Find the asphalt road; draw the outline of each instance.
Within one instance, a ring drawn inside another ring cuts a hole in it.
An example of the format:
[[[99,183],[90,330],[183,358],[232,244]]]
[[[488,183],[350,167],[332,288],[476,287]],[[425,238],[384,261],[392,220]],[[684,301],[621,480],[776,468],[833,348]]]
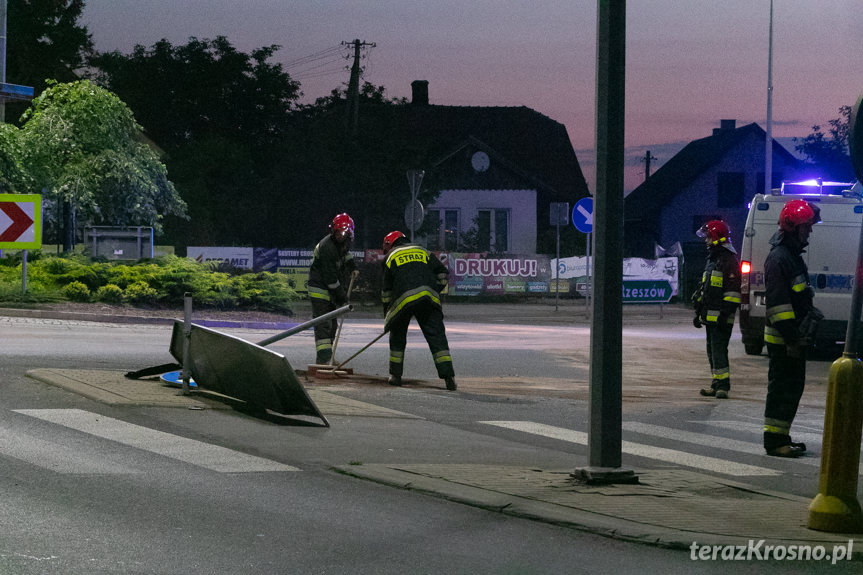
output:
[[[129,370],[166,362],[170,331],[165,327],[0,318],[0,389],[3,399],[0,483],[4,532],[0,539],[0,573],[499,573],[596,572],[691,573],[694,565],[685,553],[626,543],[473,508],[336,474],[333,465],[382,462],[466,462],[564,468],[586,464],[586,445],[488,422],[528,422],[546,428],[586,431],[588,417],[587,332],[584,325],[533,326],[452,321],[447,325],[460,383],[459,392],[447,393],[435,379],[431,359],[420,334],[412,331],[406,364],[412,384],[396,389],[378,380],[306,382],[308,386],[405,412],[406,417],[382,418],[333,416],[331,429],[274,425],[233,411],[106,406],[27,378],[24,372],[39,367]],[[746,476],[747,481],[800,495],[813,495],[819,468],[809,462],[777,460],[746,452],[756,441],[766,379],[766,358],[744,356],[740,342],[732,344],[732,400],[721,402],[696,395],[707,374],[701,333],[669,317],[634,320],[625,330],[624,387],[625,439],[635,444],[663,448],[688,456],[709,455],[722,462],[717,474],[726,474],[741,463],[775,472],[767,476]],[[170,443],[177,436],[290,467],[279,471],[215,471],[187,458],[187,448]],[[828,362],[810,362],[810,384],[798,421],[800,430],[818,435]],[[379,326],[375,320],[346,321],[339,355],[357,350],[374,336]],[[272,345],[299,369],[314,356],[311,334],[301,334]],[[359,373],[385,375],[387,346],[383,343],[358,357],[353,366]],[[786,572],[812,573],[818,564],[734,564],[734,573],[759,573],[771,566]],[[94,436],[70,424],[82,416],[117,425],[108,437]],[[658,464],[643,450],[624,455],[628,465]],[[697,572],[728,572],[728,564],[698,563]],[[234,334],[254,342],[273,333],[232,330]],[[142,442],[154,432],[162,451]]]

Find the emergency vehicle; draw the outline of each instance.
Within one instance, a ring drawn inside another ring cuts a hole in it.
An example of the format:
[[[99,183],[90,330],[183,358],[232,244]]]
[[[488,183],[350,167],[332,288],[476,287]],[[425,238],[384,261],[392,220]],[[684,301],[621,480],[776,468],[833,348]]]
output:
[[[819,325],[816,346],[828,349],[844,342],[851,308],[851,301],[863,215],[863,190],[860,183],[829,182],[814,180],[784,183],[769,195],[757,194],[751,202],[744,230],[741,253],[741,290],[740,327],[746,354],[759,356],[764,348],[763,331],[765,319],[765,297],[764,264],[770,248],[769,240],[778,229],[779,214],[786,202],[797,198],[817,204],[820,209],[821,222],[815,225],[803,256],[807,264],[811,284],[814,289],[814,304],[825,316]]]

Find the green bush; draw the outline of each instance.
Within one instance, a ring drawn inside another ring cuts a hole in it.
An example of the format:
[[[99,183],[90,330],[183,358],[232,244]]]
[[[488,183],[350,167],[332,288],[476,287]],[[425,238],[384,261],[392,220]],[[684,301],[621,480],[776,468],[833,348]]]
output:
[[[196,306],[226,309],[252,309],[283,313],[291,311],[290,304],[300,298],[284,274],[266,272],[254,273],[233,269],[225,271],[215,262],[201,263],[171,255],[132,264],[122,264],[105,261],[91,262],[81,254],[65,256],[44,256],[28,264],[28,292],[23,299],[15,296],[16,289],[21,292],[21,264],[9,258],[0,258],[0,301],[46,301],[65,298],[74,301],[127,302],[134,305],[154,305],[182,308],[185,293],[190,293]]]
[[[124,298],[127,302],[135,304],[152,304],[157,300],[158,294],[157,290],[151,287],[145,282],[140,281],[128,285],[123,295]]]
[[[91,293],[89,288],[83,282],[73,281],[62,288],[63,295],[69,300],[79,302],[86,302],[90,300]]]
[[[97,301],[109,303],[120,303],[123,299],[123,289],[118,286],[118,285],[110,283],[103,286],[100,286],[96,292],[95,297]]]

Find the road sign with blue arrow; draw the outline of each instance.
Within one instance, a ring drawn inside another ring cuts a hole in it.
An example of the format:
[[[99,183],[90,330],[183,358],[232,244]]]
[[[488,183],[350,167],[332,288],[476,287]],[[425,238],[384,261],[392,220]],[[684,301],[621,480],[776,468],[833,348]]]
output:
[[[584,233],[591,233],[593,228],[593,218],[594,202],[592,197],[587,197],[579,200],[572,209],[572,220],[576,229]]]

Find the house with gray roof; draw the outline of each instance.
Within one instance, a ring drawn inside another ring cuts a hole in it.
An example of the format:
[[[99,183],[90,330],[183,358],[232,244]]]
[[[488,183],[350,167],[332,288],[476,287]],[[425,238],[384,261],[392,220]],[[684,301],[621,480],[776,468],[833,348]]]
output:
[[[431,105],[428,96],[428,81],[413,81],[411,101],[397,112],[403,115],[401,126],[425,147],[426,185],[436,198],[428,207],[428,221],[423,228],[425,242],[429,248],[452,251],[468,247],[472,250],[502,253],[532,253],[553,251],[549,208],[552,202],[568,202],[571,206],[589,192],[565,126],[527,107],[490,107]]]
[[[749,204],[754,195],[764,191],[764,172],[766,132],[754,122],[737,129],[736,120],[722,120],[711,136],[691,142],[626,197],[624,204],[624,256],[654,258],[658,247],[668,248],[678,242],[683,245],[702,242],[695,233],[703,224],[712,219],[721,219],[729,224],[734,245],[740,246]],[[803,174],[803,164],[780,144],[773,140],[771,187],[778,187],[783,180],[795,178]]]

